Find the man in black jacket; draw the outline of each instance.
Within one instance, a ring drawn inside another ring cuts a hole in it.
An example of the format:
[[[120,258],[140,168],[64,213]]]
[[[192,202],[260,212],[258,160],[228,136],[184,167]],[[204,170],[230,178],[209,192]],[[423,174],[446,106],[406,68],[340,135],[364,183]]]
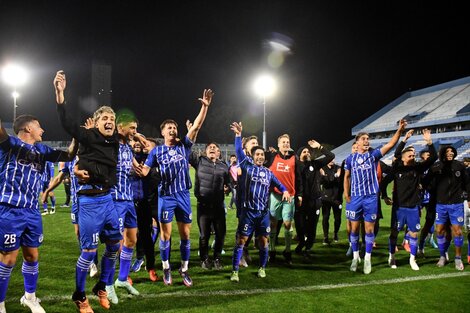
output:
[[[433,181],[435,188],[437,205],[436,206],[436,227],[439,250],[440,250],[440,258],[437,264],[438,267],[443,267],[447,262],[445,255],[446,239],[445,240],[446,229],[445,225],[450,219],[452,235],[454,239],[455,251],[455,269],[462,271],[464,267],[461,257],[461,253],[463,242],[462,228],[464,223],[464,195],[468,196],[470,189],[470,180],[467,175],[465,167],[462,162],[455,160],[457,153],[456,149],[451,146],[443,146],[439,152],[439,161],[431,167],[429,174]]]
[[[410,248],[410,253],[409,264],[413,270],[420,270],[416,262],[416,257],[418,246],[417,238],[420,227],[420,217],[421,191],[420,186],[422,174],[430,168],[437,158],[437,153],[433,145],[430,130],[423,129],[423,138],[426,142],[430,153],[430,157],[424,161],[418,162],[415,161],[415,150],[413,146],[404,147],[407,141],[413,133],[413,130],[408,131],[395,150],[395,160],[392,165],[392,172],[385,177],[382,190],[386,191],[387,182],[394,180],[393,203],[391,221],[391,233],[389,239],[389,264],[392,269],[396,269],[395,253],[396,249],[398,232],[406,225],[408,229]]]
[[[197,199],[197,221],[199,229],[199,252],[202,269],[209,269],[213,267],[217,270],[221,270],[223,266],[220,259],[226,232],[226,225],[224,201],[225,194],[231,189],[229,187],[230,181],[227,164],[219,159],[220,149],[217,143],[211,142],[206,145],[205,156],[198,157],[194,152],[190,156],[189,163],[196,169],[194,193]],[[211,230],[212,225],[215,233],[214,257],[212,265],[208,255],[209,249],[209,242]]]
[[[303,189],[302,204],[297,208],[295,221],[299,243],[295,250],[296,253],[301,254],[304,248],[306,257],[312,248],[315,241],[316,232],[321,206],[321,200],[320,177],[319,170],[334,159],[335,155],[322,146],[314,140],[310,140],[307,146],[301,148],[296,152],[301,162],[301,174]],[[326,157],[312,160],[311,155],[312,149],[319,149],[321,154]]]
[[[342,200],[342,189],[341,185],[344,183],[340,180],[341,172],[341,167],[335,164],[333,160],[320,169],[322,193],[322,222],[324,238],[322,244],[327,245],[330,243],[329,238],[329,222],[330,212],[333,211],[334,219],[334,241],[338,243],[338,233],[341,224]]]

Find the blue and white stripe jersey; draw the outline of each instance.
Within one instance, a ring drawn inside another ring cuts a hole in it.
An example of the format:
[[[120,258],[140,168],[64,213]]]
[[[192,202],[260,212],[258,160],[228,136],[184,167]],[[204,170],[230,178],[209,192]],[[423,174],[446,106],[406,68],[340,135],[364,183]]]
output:
[[[235,137],[235,147],[237,158],[238,160],[242,160],[239,164],[242,171],[242,175],[239,179],[241,203],[243,208],[260,211],[266,210],[268,207],[268,203],[271,187],[277,187],[282,192],[286,191],[286,189],[279,181],[269,169],[263,166],[259,166],[252,164],[253,160],[245,155],[242,148],[241,137]]]
[[[76,177],[74,173],[74,169],[77,159],[76,157],[74,160],[69,162],[65,162],[64,168],[61,171],[65,173],[68,173],[70,178],[70,186],[71,200],[73,204],[77,204],[77,198],[78,182]]]
[[[146,160],[145,165],[151,168],[154,167],[158,167],[161,174],[161,181],[159,187],[159,195],[170,195],[182,191],[189,190],[191,187],[191,182],[189,172],[189,156],[191,152],[191,148],[193,144],[189,138],[186,136],[174,146],[161,145],[154,148],[149,154]]]
[[[378,162],[382,156],[380,147],[370,152],[362,153],[355,153],[348,156],[345,165],[345,169],[350,171],[351,183],[350,182],[351,196],[364,196],[377,194],[379,190],[379,186],[377,174],[377,170]]]
[[[38,199],[42,184],[41,178],[45,170],[46,161],[56,162],[59,161],[62,151],[54,149],[42,144],[38,143],[31,145],[24,142],[18,138],[9,136],[9,138],[0,144],[0,203],[4,203],[19,208],[32,208],[38,209]]]
[[[41,177],[43,183],[49,183],[50,181],[54,176],[54,163],[52,162],[46,161],[44,173],[43,172],[42,179]]]
[[[111,193],[114,200],[133,200],[133,192],[130,180],[129,179],[130,171],[132,167],[133,153],[132,147],[127,143],[119,143],[119,149],[117,167],[117,184],[112,188]]]

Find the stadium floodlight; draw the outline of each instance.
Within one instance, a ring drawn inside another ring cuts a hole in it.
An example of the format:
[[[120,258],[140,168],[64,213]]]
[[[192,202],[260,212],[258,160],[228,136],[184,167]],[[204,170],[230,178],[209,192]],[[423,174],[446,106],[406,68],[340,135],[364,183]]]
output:
[[[275,80],[272,76],[268,75],[262,75],[257,77],[254,82],[253,87],[255,94],[262,98],[263,102],[263,148],[266,149],[266,97],[272,97],[277,89],[277,84]]]
[[[14,100],[13,103],[13,122],[15,121],[16,117],[17,101],[18,96],[19,98],[19,93],[17,92],[17,88],[25,84],[28,78],[28,74],[26,70],[21,66],[17,64],[7,64],[2,70],[2,75],[3,81],[14,89],[12,96]]]

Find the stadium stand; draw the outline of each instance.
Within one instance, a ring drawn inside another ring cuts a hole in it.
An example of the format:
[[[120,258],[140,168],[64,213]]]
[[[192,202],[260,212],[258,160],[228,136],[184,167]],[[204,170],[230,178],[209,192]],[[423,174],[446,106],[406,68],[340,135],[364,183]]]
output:
[[[457,159],[461,160],[465,157],[470,157],[470,76],[418,90],[407,92],[390,103],[357,125],[352,128],[352,137],[361,132],[369,132],[371,140],[371,147],[376,147],[387,142],[393,134],[400,119],[405,118],[408,122],[408,129],[415,129],[415,134],[408,140],[408,145],[413,145],[418,152],[425,147],[421,134],[422,129],[427,128],[432,130],[434,142],[437,148],[443,145],[453,145],[457,150],[458,154]],[[336,162],[339,163],[349,155],[353,139],[347,142],[333,150],[336,156]],[[392,163],[393,149],[382,160],[387,163]]]

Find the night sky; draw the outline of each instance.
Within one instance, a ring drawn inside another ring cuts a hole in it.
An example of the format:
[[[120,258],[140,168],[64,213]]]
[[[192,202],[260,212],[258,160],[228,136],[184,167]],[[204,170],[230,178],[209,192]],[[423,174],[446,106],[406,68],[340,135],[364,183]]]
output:
[[[405,92],[465,77],[470,75],[470,56],[468,11],[460,5],[443,2],[432,4],[426,1],[156,1],[151,3],[132,1],[0,1],[0,67],[12,60],[27,65],[31,75],[28,84],[19,89],[18,114],[35,114],[45,130],[44,140],[67,140],[67,135],[61,129],[56,115],[52,79],[57,69],[65,70],[68,81],[66,96],[70,106],[77,107],[90,93],[92,60],[101,60],[112,65],[113,107],[117,110],[130,109],[140,120],[141,130],[153,132],[165,118],[172,118],[182,125],[187,118],[194,119],[201,107],[197,100],[205,87],[215,90],[213,105],[198,138],[198,142],[214,141],[232,143],[233,135],[228,128],[231,121],[243,121],[245,134],[257,134],[261,138],[263,115],[261,100],[252,93],[251,83],[259,72],[270,72],[280,81],[277,96],[267,100],[267,123],[268,145],[276,145],[276,137],[289,132],[294,149],[311,138],[337,146],[351,139],[351,128]],[[267,56],[270,51],[266,45],[275,32],[292,38],[291,54],[286,55],[281,67],[273,68],[268,65]],[[5,121],[11,121],[13,113],[12,89],[0,82],[0,117]]]

